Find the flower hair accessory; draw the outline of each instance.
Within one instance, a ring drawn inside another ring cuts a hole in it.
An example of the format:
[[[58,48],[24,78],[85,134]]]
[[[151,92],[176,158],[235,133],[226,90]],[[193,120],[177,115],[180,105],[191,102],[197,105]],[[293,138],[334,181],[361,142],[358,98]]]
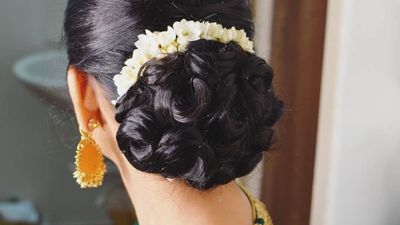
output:
[[[133,52],[132,57],[125,61],[125,65],[119,74],[115,75],[113,79],[116,86],[117,87],[118,99],[111,102],[115,105],[117,100],[125,94],[129,89],[138,79],[140,69],[145,63],[154,58],[160,59],[168,54],[172,54],[178,52],[186,52],[189,42],[201,39],[212,40],[227,43],[231,41],[235,41],[245,50],[254,54],[253,43],[247,36],[243,29],[238,30],[234,27],[228,29],[217,23],[204,21],[205,22],[193,21],[188,21],[183,19],[174,23],[173,27],[168,26],[167,31],[157,32],[152,32],[146,29],[144,34],[140,34],[138,37],[138,41],[134,43],[137,48]]]

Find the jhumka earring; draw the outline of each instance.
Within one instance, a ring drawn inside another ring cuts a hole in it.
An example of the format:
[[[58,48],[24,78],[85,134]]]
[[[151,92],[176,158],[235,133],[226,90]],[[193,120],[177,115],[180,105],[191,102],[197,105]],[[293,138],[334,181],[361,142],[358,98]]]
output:
[[[94,119],[91,119],[88,124],[88,130],[90,131],[86,132],[80,128],[81,138],[77,148],[75,159],[75,164],[76,168],[74,174],[73,172],[73,177],[76,178],[77,183],[83,188],[93,188],[98,187],[102,185],[104,175],[106,171],[106,167],[104,162],[104,158],[97,143],[92,139],[90,132],[91,132],[100,125],[98,121]]]

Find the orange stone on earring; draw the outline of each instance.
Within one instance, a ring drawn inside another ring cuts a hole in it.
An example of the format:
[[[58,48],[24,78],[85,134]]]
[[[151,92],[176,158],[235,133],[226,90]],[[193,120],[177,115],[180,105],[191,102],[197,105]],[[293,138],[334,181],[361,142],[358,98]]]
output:
[[[75,157],[75,163],[76,169],[73,175],[76,179],[78,184],[83,188],[97,187],[102,185],[103,178],[106,171],[106,167],[104,162],[104,158],[101,152],[99,147],[91,137],[90,134],[82,130],[81,131],[82,138],[77,147],[77,153]]]

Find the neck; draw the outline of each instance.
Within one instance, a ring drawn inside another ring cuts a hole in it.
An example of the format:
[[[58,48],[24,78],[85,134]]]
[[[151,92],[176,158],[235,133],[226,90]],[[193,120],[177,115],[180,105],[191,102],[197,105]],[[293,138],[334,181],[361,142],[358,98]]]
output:
[[[222,185],[210,190],[204,191],[200,191],[189,186],[182,181],[176,180],[170,181],[158,175],[141,172],[132,167],[124,157],[118,166],[125,186],[136,211],[140,225],[157,225],[161,224],[166,225],[202,225],[206,224],[210,225],[225,224],[248,225],[252,225],[252,215],[251,206],[246,196],[235,181]]]

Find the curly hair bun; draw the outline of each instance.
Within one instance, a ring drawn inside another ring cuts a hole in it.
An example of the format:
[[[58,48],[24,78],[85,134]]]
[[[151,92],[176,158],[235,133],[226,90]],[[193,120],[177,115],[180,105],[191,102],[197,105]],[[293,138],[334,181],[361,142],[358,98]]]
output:
[[[200,40],[190,43],[188,51],[171,55],[165,58],[148,62],[139,81],[118,101],[116,119],[121,124],[117,134],[119,146],[131,164],[141,171],[160,174],[165,177],[183,179],[191,186],[201,190],[205,190],[226,183],[251,172],[262,158],[262,152],[268,149],[272,142],[274,133],[272,127],[281,115],[283,103],[276,98],[271,87],[273,75],[271,67],[261,58],[245,51],[235,42],[224,44],[215,41]]]
[[[198,40],[189,44],[187,52],[172,54],[160,60],[151,60],[141,67],[142,76],[138,80],[116,104],[116,119],[120,124],[117,136],[118,145],[132,165],[139,170],[162,175],[167,178],[175,178],[184,180],[192,187],[202,190],[206,190],[250,173],[261,159],[263,151],[267,150],[273,142],[274,134],[272,127],[282,114],[283,103],[276,98],[271,86],[273,77],[272,69],[263,59],[254,54],[245,51],[235,42],[224,43],[208,40]],[[199,21],[217,22],[227,28],[243,29],[252,41],[254,34],[254,26],[248,0],[77,0],[69,0],[65,15],[64,30],[70,65],[80,69],[93,76],[99,81],[108,93],[110,99],[116,99],[117,93],[113,80],[114,76],[120,72],[126,60],[132,55],[138,36],[147,30],[154,31],[161,31],[175,22],[183,19]]]

